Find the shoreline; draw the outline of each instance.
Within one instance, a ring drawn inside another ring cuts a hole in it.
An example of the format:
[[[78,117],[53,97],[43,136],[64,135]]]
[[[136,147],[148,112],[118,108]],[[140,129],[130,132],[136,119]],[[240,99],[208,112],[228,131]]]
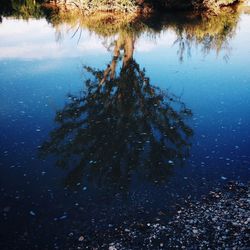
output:
[[[244,0],[221,0],[217,1],[213,0],[194,1],[187,4],[187,2],[181,0],[178,2],[170,0],[168,1],[149,1],[145,2],[144,0],[114,0],[113,3],[103,1],[99,4],[98,1],[80,0],[50,0],[42,4],[47,6],[54,7],[62,8],[65,10],[73,10],[77,9],[81,10],[82,14],[87,15],[94,14],[99,12],[114,13],[122,13],[138,15],[149,15],[154,13],[163,12],[167,13],[172,12],[198,11],[199,12],[211,12],[216,14],[225,8],[230,8],[245,2]]]

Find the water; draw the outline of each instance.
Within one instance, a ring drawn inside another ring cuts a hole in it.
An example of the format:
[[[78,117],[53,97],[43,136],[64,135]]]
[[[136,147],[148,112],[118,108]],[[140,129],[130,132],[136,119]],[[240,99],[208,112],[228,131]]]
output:
[[[114,240],[113,235],[135,223],[165,223],[176,210],[176,204],[182,205],[187,200],[197,200],[203,195],[231,180],[245,182],[249,181],[250,148],[250,102],[250,47],[250,15],[236,12],[227,16],[209,18],[192,16],[177,18],[167,16],[147,21],[136,21],[129,25],[122,24],[118,28],[113,24],[99,27],[99,23],[56,15],[34,18],[3,17],[0,28],[0,111],[1,249],[69,248],[78,244],[81,234],[88,243]]]

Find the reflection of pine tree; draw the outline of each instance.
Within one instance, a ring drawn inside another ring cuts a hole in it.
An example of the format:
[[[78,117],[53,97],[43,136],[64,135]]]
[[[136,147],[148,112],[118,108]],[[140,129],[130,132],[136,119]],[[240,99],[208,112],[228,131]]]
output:
[[[43,145],[42,154],[56,154],[59,158],[58,165],[65,167],[69,167],[70,171],[66,180],[66,185],[73,185],[79,182],[88,175],[88,181],[104,186],[111,186],[116,184],[127,188],[134,173],[148,180],[155,181],[165,180],[168,175],[172,164],[181,162],[188,154],[189,145],[188,140],[192,134],[192,130],[184,123],[185,119],[191,115],[191,111],[185,108],[178,98],[150,85],[150,81],[133,58],[134,38],[128,35],[125,39],[121,37],[116,41],[113,60],[106,70],[97,70],[90,67],[84,67],[92,76],[86,83],[86,91],[79,96],[70,96],[70,102],[56,116],[57,127],[51,134],[50,140]],[[117,63],[122,59],[122,65],[120,71],[116,73]],[[125,54],[120,55],[122,49]]]

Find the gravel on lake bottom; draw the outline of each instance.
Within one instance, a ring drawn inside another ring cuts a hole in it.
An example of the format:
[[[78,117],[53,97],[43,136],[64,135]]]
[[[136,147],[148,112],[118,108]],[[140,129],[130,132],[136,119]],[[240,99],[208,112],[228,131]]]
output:
[[[225,190],[210,192],[209,195],[199,202],[192,204],[187,208],[180,209],[175,216],[170,222],[166,231],[169,232],[168,245],[169,248],[213,249],[250,249],[250,194],[249,185],[245,185],[231,182],[226,185]]]
[[[179,208],[167,224],[159,223],[145,223],[145,225],[136,225],[129,227],[120,227],[114,232],[106,232],[100,233],[94,241],[86,241],[82,238],[80,238],[76,249],[106,249],[110,250],[131,249],[250,249],[250,184],[244,184],[236,182],[230,182],[222,189],[217,189],[212,191],[198,202],[194,203],[190,203],[183,207]],[[97,238],[103,238],[98,242]]]

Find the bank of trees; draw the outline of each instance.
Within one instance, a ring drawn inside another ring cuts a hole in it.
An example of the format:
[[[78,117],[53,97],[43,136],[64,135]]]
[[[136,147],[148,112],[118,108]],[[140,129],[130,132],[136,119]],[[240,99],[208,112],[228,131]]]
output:
[[[53,0],[51,1],[57,4],[64,4],[68,5],[72,7],[78,7],[89,11],[102,10],[107,10],[122,11],[131,12],[138,11],[150,12],[155,10],[174,9],[188,10],[193,9],[217,9],[223,6],[230,5],[241,0],[111,0],[113,1],[107,0]]]
[[[244,0],[2,0],[0,7],[0,16],[10,16],[10,15],[27,19],[31,17],[39,18],[43,15],[44,9],[40,6],[48,3],[55,6],[64,6],[65,9],[79,9],[86,14],[98,12],[112,12],[141,13],[150,13],[155,11],[178,10],[211,10],[218,11],[222,7]]]

